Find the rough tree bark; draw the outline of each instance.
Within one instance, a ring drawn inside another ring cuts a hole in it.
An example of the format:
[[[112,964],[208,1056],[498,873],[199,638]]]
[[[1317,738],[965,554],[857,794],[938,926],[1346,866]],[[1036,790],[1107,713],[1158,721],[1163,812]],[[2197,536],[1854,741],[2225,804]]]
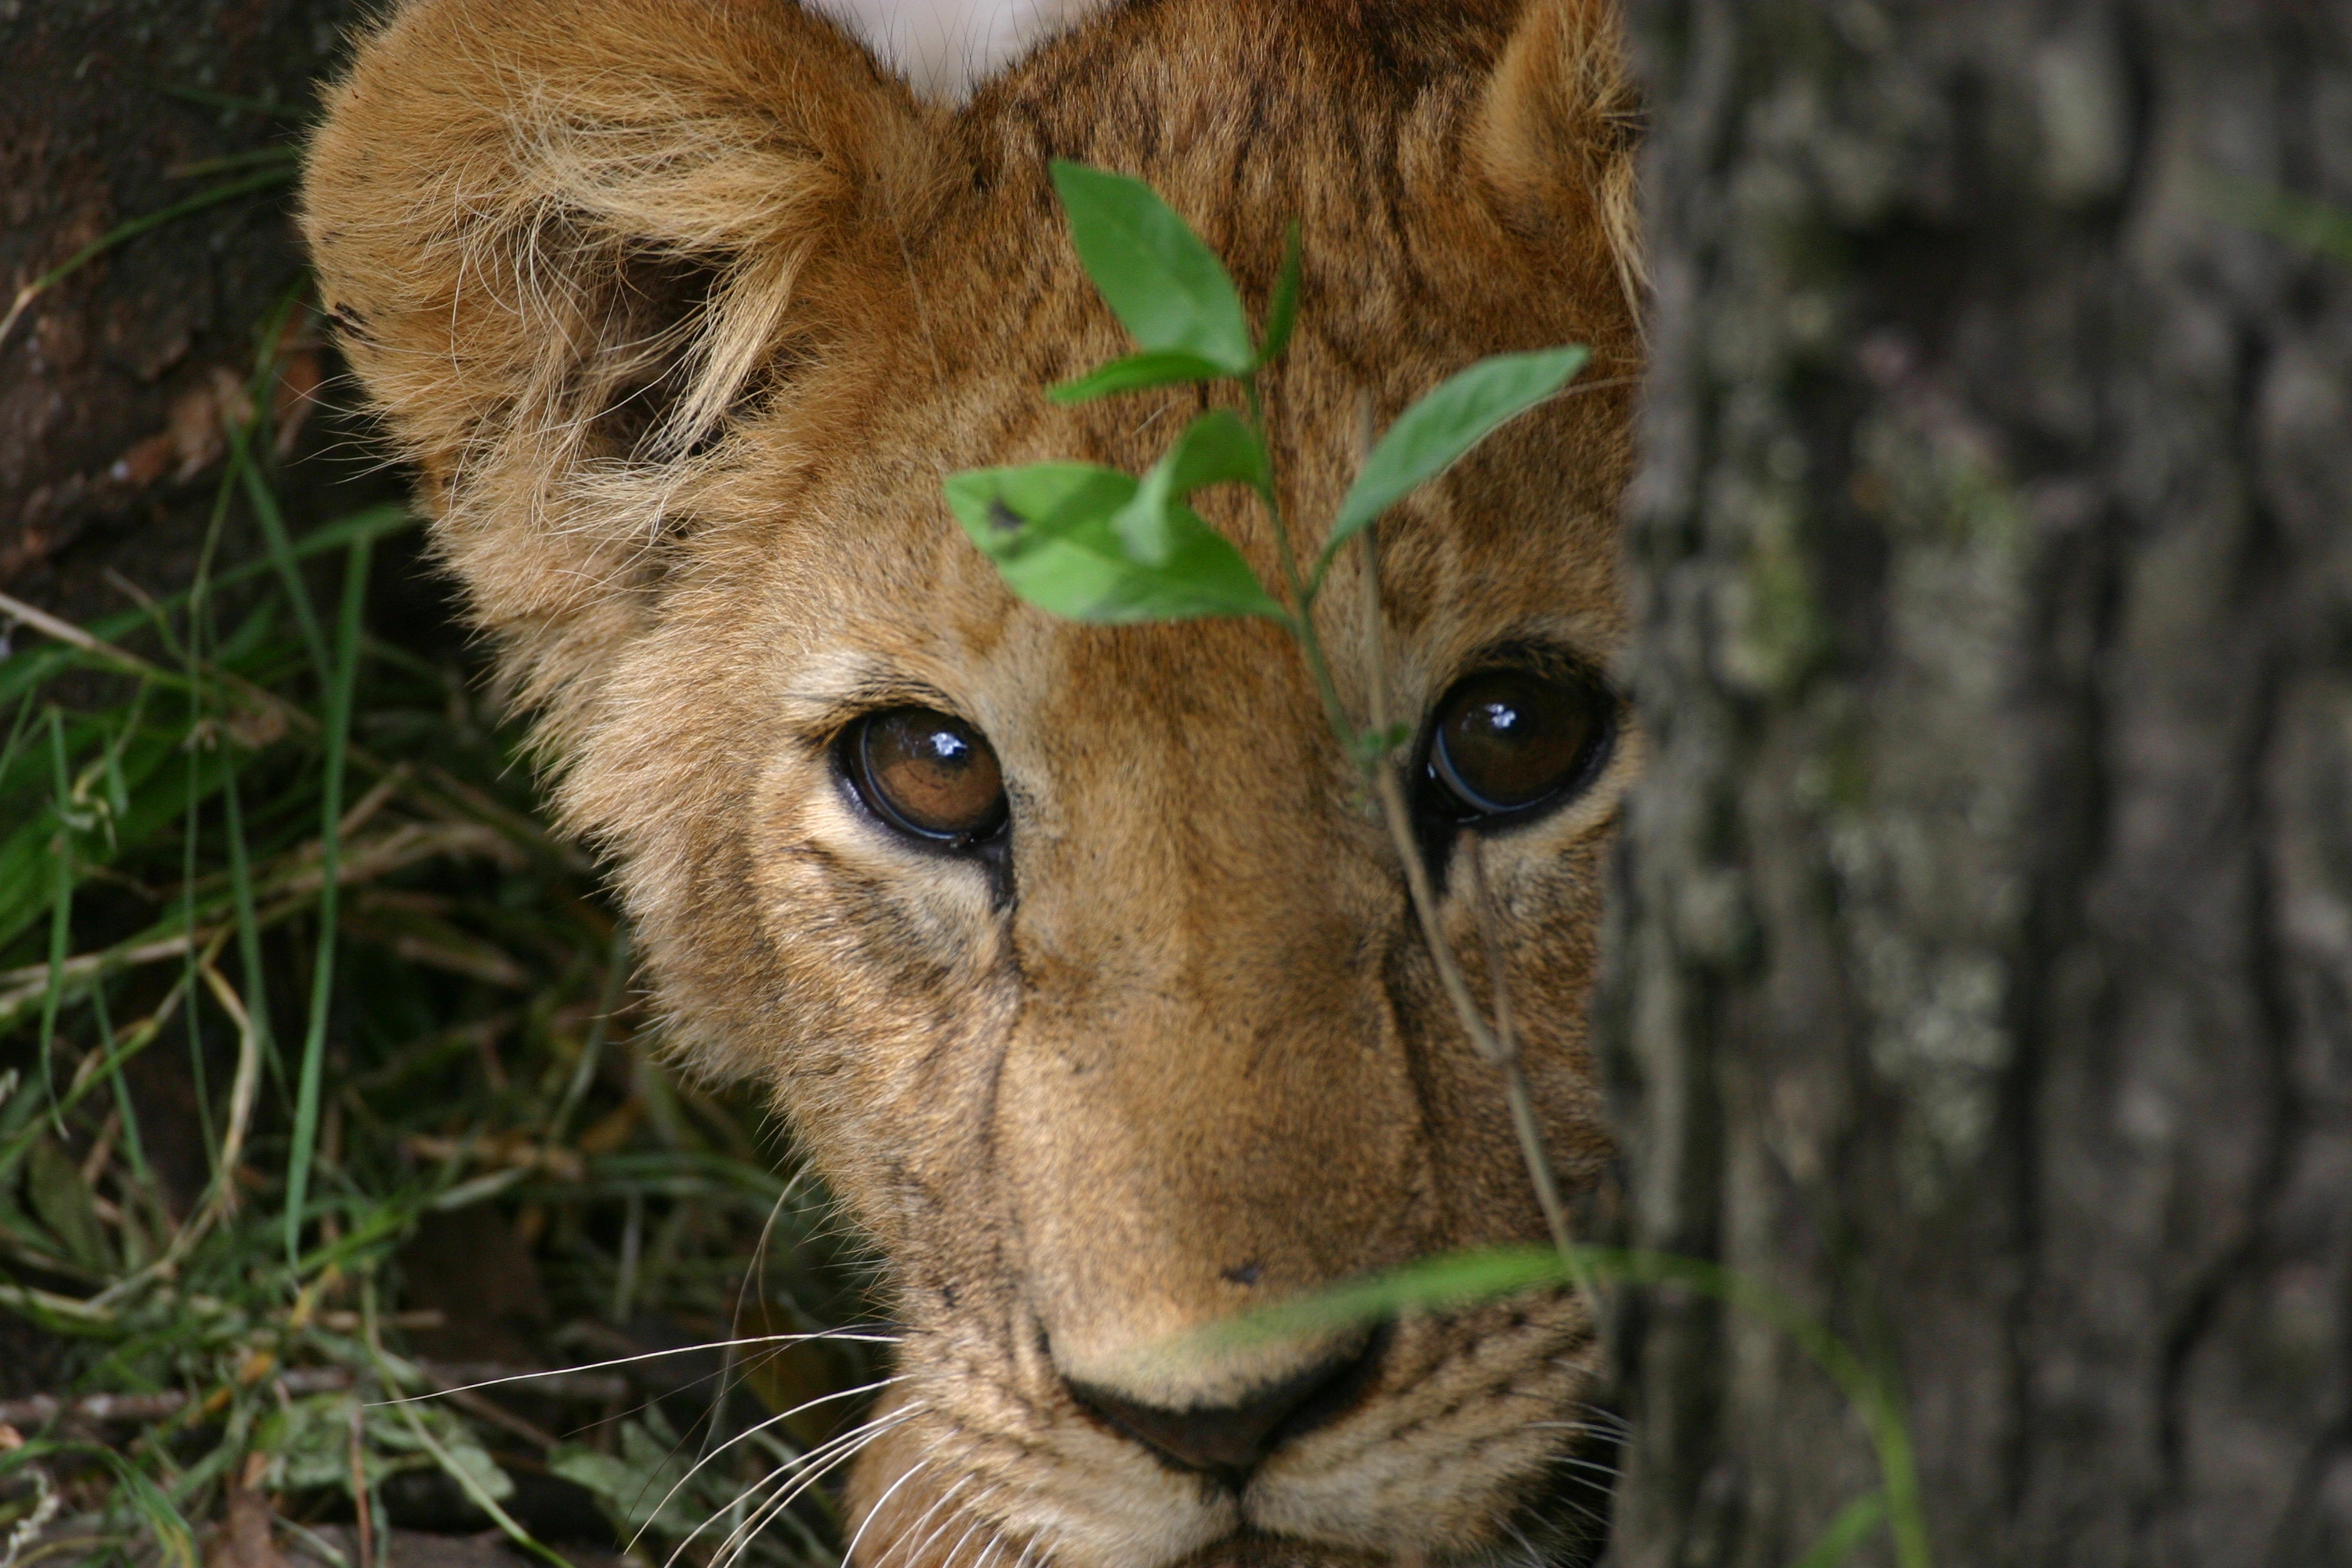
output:
[[[1630,505],[1638,645],[1631,664],[1655,762],[1629,820],[1604,1026],[1628,1152],[1630,1239],[1767,1281],[1900,1373],[1938,1564],[2313,1564],[2352,1561],[2352,265],[2278,231],[2327,226],[2281,192],[2352,215],[2352,11],[2321,0],[1634,0],[1652,99],[1649,232],[1657,289],[1644,468]],[[1790,1563],[1876,1475],[1857,1420],[1795,1347],[1749,1316],[1661,1291],[1627,1305],[1619,1334],[1635,1431],[1620,1497],[1619,1566]]]

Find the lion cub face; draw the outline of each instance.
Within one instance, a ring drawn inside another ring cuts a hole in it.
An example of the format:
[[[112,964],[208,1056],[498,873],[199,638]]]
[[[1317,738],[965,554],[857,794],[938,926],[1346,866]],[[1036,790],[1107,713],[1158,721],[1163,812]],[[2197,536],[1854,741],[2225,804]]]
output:
[[[1076,264],[1045,178],[1055,155],[1140,175],[1188,216],[1261,305],[1293,218],[1307,251],[1299,331],[1264,390],[1285,505],[1310,547],[1350,478],[1364,428],[1485,354],[1574,341],[1595,349],[1589,385],[1519,423],[1383,521],[1378,589],[1350,549],[1318,611],[1341,704],[1412,721],[1406,784],[1456,955],[1484,990],[1488,971],[1456,844],[1478,837],[1501,963],[1553,1159],[1573,1191],[1607,1156],[1582,1032],[1604,839],[1636,747],[1601,672],[1618,634],[1610,512],[1627,462],[1626,160],[1612,31],[1588,0],[1150,0],[1109,8],[949,111],[921,104],[834,26],[783,2],[427,0],[368,41],[311,157],[305,222],[351,355],[420,469],[438,542],[542,716],[566,823],[611,849],[661,998],[701,1061],[770,1082],[812,1156],[887,1256],[905,1342],[853,1484],[856,1560],[878,1566],[1455,1560],[1571,1550],[1604,1499],[1579,1472],[1591,1331],[1573,1299],[1517,1301],[1352,1332],[1199,1349],[1187,1331],[1265,1303],[1435,1252],[1543,1236],[1496,1076],[1464,1038],[1414,928],[1399,862],[1290,643],[1256,621],[1089,629],[1019,605],[948,518],[939,484],[957,469],[1064,457],[1142,469],[1211,395],[1187,388],[1059,409],[1040,390],[1127,348]],[[1270,576],[1276,546],[1255,511],[1213,491],[1202,510]]]

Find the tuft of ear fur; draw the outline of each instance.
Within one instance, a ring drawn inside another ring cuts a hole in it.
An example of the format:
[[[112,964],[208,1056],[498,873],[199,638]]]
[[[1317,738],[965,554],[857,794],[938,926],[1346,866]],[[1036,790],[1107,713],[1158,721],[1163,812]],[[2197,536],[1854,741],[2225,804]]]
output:
[[[1637,321],[1644,279],[1638,238],[1637,149],[1642,121],[1638,95],[1629,69],[1618,0],[1529,0],[1489,79],[1471,127],[1469,147],[1507,220],[1520,227],[1540,227],[1565,221],[1601,237]]]
[[[478,618],[500,636],[521,702],[544,710],[553,743],[582,717],[564,696],[631,632],[668,501],[759,371],[823,323],[824,262],[886,211],[912,222],[936,184],[940,121],[834,24],[779,0],[412,0],[362,43],[308,156],[300,220],[348,354],[403,448],[419,465],[440,551],[468,584]]]

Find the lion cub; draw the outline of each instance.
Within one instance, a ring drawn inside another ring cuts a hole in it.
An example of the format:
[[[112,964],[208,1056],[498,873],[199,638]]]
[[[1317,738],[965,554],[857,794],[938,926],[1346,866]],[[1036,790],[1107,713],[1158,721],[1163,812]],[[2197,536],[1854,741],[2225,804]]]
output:
[[[1407,786],[1465,971],[1486,973],[1454,860],[1462,833],[1479,834],[1538,1108],[1564,1182],[1588,1187],[1609,1153],[1582,1030],[1605,845],[1636,746],[1601,672],[1620,635],[1612,513],[1630,458],[1629,95],[1604,0],[1135,0],[1100,5],[950,105],[924,100],[839,25],[790,0],[415,0],[365,40],[310,156],[303,220],[345,348],[418,474],[438,548],[538,713],[562,823],[607,850],[682,1051],[770,1085],[808,1153],[884,1253],[904,1344],[851,1483],[855,1560],[872,1568],[1103,1568],[1570,1558],[1606,1502],[1583,1420],[1593,1342],[1571,1295],[1182,1354],[1171,1342],[1234,1312],[1434,1252],[1545,1235],[1496,1076],[1462,1035],[1415,931],[1399,861],[1280,631],[1243,620],[1105,629],[1058,622],[1015,601],[949,517],[940,481],[958,469],[1061,458],[1145,468],[1208,395],[1189,388],[1057,407],[1041,391],[1129,348],[1078,267],[1047,180],[1052,157],[1146,179],[1220,252],[1261,311],[1294,219],[1305,237],[1300,324],[1265,390],[1286,508],[1312,542],[1352,476],[1364,406],[1382,424],[1441,378],[1489,353],[1577,342],[1595,354],[1585,379],[1383,521],[1377,646],[1354,548],[1318,612],[1344,704],[1363,714],[1370,681],[1416,726]],[[1202,511],[1265,573],[1273,547],[1254,510],[1208,491]]]

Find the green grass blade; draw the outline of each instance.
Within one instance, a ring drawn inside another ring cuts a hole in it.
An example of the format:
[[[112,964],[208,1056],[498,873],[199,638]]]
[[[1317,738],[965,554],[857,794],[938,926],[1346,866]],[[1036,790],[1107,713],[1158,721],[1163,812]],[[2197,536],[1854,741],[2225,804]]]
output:
[[[1708,1260],[1641,1250],[1577,1247],[1569,1257],[1549,1247],[1522,1247],[1437,1257],[1274,1306],[1198,1331],[1170,1346],[1176,1353],[1372,1322],[1402,1311],[1439,1310],[1526,1291],[1572,1285],[1580,1270],[1592,1279],[1630,1285],[1677,1287],[1718,1300],[1770,1326],[1797,1345],[1825,1372],[1868,1429],[1881,1472],[1881,1496],[1900,1568],[1930,1568],[1932,1560],[1908,1430],[1898,1391],[1838,1336],[1771,1287]]]
[[[106,997],[106,986],[102,984],[92,986],[90,1000],[93,1016],[102,1047],[106,1050],[106,1075],[110,1082],[122,1131],[124,1149],[136,1181],[152,1191],[153,1176],[145,1152],[139,1117],[122,1070],[123,1058],[113,1049],[116,1033]]]
[[[284,1067],[278,1056],[269,1019],[259,923],[256,912],[249,847],[243,821],[242,805],[235,768],[229,768],[224,780],[225,829],[229,849],[232,901],[244,981],[244,1003],[258,1045],[282,1083]]]
[[[1850,1502],[1843,1508],[1812,1547],[1793,1564],[1791,1568],[1841,1568],[1885,1516],[1885,1504],[1882,1493],[1871,1492]]]
[[[58,1112],[53,1071],[53,1041],[69,948],[71,911],[74,889],[72,826],[68,815],[70,810],[70,788],[62,714],[53,704],[49,711],[56,813],[58,819],[52,860],[52,915],[48,953],[49,973],[40,1014],[37,1049],[45,1091],[60,1135],[64,1130],[61,1112]]]
[[[415,1440],[478,1509],[489,1517],[515,1546],[556,1568],[572,1568],[571,1562],[535,1538],[487,1492],[473,1471],[432,1436],[405,1399],[394,1406]]]
[[[203,986],[199,973],[200,953],[193,939],[197,927],[196,879],[201,845],[201,815],[196,789],[198,754],[192,747],[188,752],[190,787],[183,819],[182,911],[183,929],[191,939],[183,959],[181,984],[184,990],[186,1013],[185,1032],[193,1075],[199,1084],[206,1054],[203,1034]],[[207,1164],[219,1183],[232,1179],[222,1168],[220,1152],[214,1140],[208,1103],[204,1104],[199,1126],[204,1135]],[[201,691],[192,692],[190,710],[191,732],[206,716]]]
[[[69,669],[87,667],[118,668],[112,658],[71,646],[55,646],[19,651],[0,663],[0,700],[28,700],[44,683]],[[388,504],[369,508],[308,531],[291,544],[290,554],[297,562],[348,546],[361,539],[378,540],[417,525],[417,517],[403,505]],[[103,645],[149,622],[149,612],[140,609],[100,617],[82,628]],[[274,557],[267,556],[219,573],[210,580],[212,588],[226,587],[279,569]],[[159,601],[161,609],[168,613],[189,602],[191,595],[184,591]],[[147,672],[166,684],[185,684]],[[225,477],[235,478],[234,470],[225,470]]]
[[[191,1072],[207,1169],[214,1192],[223,1192],[232,1174],[222,1168],[224,1150],[215,1137],[202,1033],[200,984],[193,940],[196,926],[195,875],[200,799],[194,786],[196,752],[190,749],[192,773],[184,851],[182,926],[193,942],[182,971],[189,1011],[186,1030]],[[225,526],[234,491],[235,466],[229,466],[215,487],[206,529],[187,596],[188,630],[184,650],[184,669],[189,680],[189,732],[192,738],[215,713],[207,704],[204,678],[205,647],[219,651],[218,627],[210,595],[212,563]],[[194,1210],[188,1223],[197,1223]]]
[[[197,1555],[194,1531],[171,1499],[142,1472],[131,1458],[110,1453],[104,1456],[126,1498],[131,1512],[139,1520],[149,1542],[163,1563],[175,1568],[195,1568]]]
[[[4,342],[18,319],[34,300],[96,258],[148,231],[182,217],[243,195],[291,182],[297,172],[291,168],[276,168],[204,191],[154,212],[130,220],[107,232],[17,290],[5,317],[0,317],[0,342]]]
[[[2207,181],[2209,200],[2226,219],[2310,251],[2352,263],[2352,212],[2260,182],[2215,176]]]
[[[593,1083],[614,1014],[618,1011],[631,970],[631,935],[625,920],[615,923],[607,949],[605,980],[581,1052],[548,1128],[544,1144],[551,1149],[561,1145],[571,1121]]]
[[[257,115],[276,120],[289,121],[301,118],[310,111],[304,104],[267,100],[187,85],[165,84],[156,89],[169,96],[204,106]]]
[[[37,689],[26,690],[18,703],[16,712],[5,744],[0,744],[0,781],[6,778],[30,726]]]
[[[339,620],[337,658],[329,689],[321,813],[321,869],[317,949],[309,1020],[301,1058],[285,1208],[285,1246],[289,1261],[297,1258],[317,1136],[324,1043],[332,991],[338,917],[340,826],[344,774],[357,668],[361,656],[361,630],[372,547],[363,540],[352,545],[347,562]]]
[[[233,423],[227,427],[230,456],[267,542],[270,557],[288,595],[322,691],[332,683],[331,661],[314,606],[299,570],[278,503],[253,456],[247,428]]]

